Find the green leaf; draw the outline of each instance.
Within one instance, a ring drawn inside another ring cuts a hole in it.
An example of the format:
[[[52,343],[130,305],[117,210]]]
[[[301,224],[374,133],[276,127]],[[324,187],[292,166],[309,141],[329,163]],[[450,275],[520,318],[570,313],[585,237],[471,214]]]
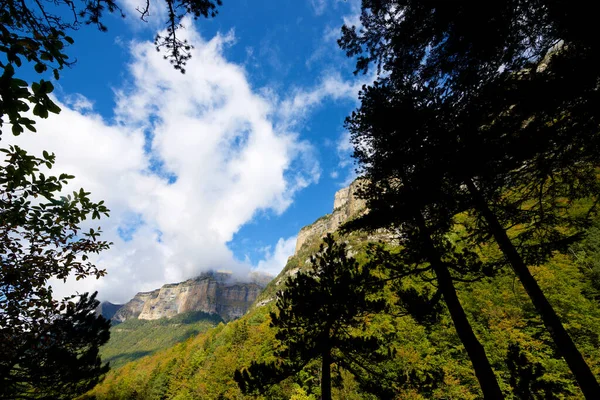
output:
[[[61,112],[61,108],[52,101],[50,99],[47,104],[47,107],[48,111],[53,113],[58,114]]]
[[[47,118],[48,116],[48,109],[40,104],[36,104],[33,110],[33,114],[38,116],[42,118]]]
[[[41,63],[36,63],[34,67],[35,71],[39,73],[43,73],[47,69],[46,65]]]
[[[23,129],[21,125],[17,124],[13,124],[12,129],[12,131],[13,135],[18,136],[22,133],[23,133]]]

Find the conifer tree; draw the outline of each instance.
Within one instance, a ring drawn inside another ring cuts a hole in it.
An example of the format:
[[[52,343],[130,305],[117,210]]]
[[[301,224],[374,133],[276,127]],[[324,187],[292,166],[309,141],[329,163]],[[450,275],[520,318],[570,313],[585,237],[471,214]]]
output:
[[[598,161],[598,70],[597,44],[590,39],[590,25],[586,25],[585,7],[566,7],[563,2],[543,1],[530,2],[512,1],[496,2],[485,9],[465,3],[398,1],[363,1],[362,31],[346,27],[340,43],[350,55],[359,55],[357,69],[365,71],[372,62],[387,73],[378,83],[363,92],[361,113],[363,135],[356,129],[355,144],[368,150],[358,150],[359,161],[371,171],[385,166],[372,167],[372,162],[381,156],[389,163],[393,160],[411,169],[412,182],[425,186],[432,206],[445,207],[449,204],[460,204],[456,211],[473,209],[479,222],[474,236],[494,238],[528,293],[588,399],[600,397],[600,386],[526,266],[544,259],[554,250],[564,248],[590,220],[570,215],[564,205],[587,196],[597,197],[599,192],[595,171]],[[405,124],[412,116],[399,121],[399,104],[410,103],[416,94],[424,108],[431,109],[431,121]],[[428,166],[413,158],[411,163],[403,158],[413,151],[434,162]],[[526,229],[512,238],[507,231],[524,224]],[[389,121],[384,122],[375,104],[387,109]],[[572,230],[566,233],[558,227],[566,225]],[[357,121],[356,113],[350,119],[351,124]]]
[[[330,233],[321,245],[319,253],[313,256],[311,270],[287,278],[285,289],[277,293],[277,312],[271,314],[272,326],[277,328],[276,338],[281,342],[282,347],[276,350],[276,354],[282,361],[276,364],[260,364],[254,363],[247,369],[236,371],[235,378],[243,392],[248,392],[264,390],[267,385],[275,383],[300,370],[310,361],[316,359],[321,359],[321,399],[331,400],[331,364],[336,363],[351,370],[365,364],[360,360],[367,358],[380,348],[380,344],[377,339],[362,337],[351,332],[365,325],[365,316],[381,311],[385,306],[385,301],[371,297],[381,288],[381,283],[373,279],[368,269],[361,269],[352,257],[347,256],[345,244],[336,242]]]

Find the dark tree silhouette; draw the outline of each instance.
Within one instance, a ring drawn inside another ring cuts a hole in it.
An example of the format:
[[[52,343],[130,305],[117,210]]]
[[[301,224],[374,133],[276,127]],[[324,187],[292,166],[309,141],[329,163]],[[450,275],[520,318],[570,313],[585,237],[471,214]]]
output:
[[[100,366],[97,348],[107,340],[109,323],[102,318],[96,318],[93,314],[98,303],[93,296],[82,295],[77,303],[73,303],[74,295],[61,300],[54,299],[52,289],[47,283],[50,278],[66,279],[70,274],[79,279],[89,276],[101,277],[106,273],[90,262],[89,256],[107,249],[110,244],[99,239],[100,229],[82,230],[79,225],[87,218],[97,219],[109,212],[102,202],[94,203],[89,198],[89,193],[82,190],[57,198],[72,176],[62,174],[57,177],[47,176],[40,172],[40,166],[53,167],[55,156],[45,152],[41,158],[34,157],[17,147],[1,150],[6,156],[6,165],[0,169],[0,385],[3,398],[70,398],[90,388],[107,368]]]
[[[31,84],[16,77],[17,70],[24,65],[33,66],[36,73],[42,74],[51,70],[54,78],[59,79],[62,68],[75,64],[67,53],[68,45],[75,43],[68,33],[85,25],[94,25],[101,31],[108,30],[103,21],[106,12],[124,15],[115,0],[59,0],[47,4],[43,1],[26,1],[2,0],[0,10],[0,51],[4,56],[0,62],[0,129],[5,122],[11,123],[13,134],[18,135],[26,129],[34,131],[35,120],[22,115],[33,106],[33,114],[44,119],[50,113],[57,113],[61,110],[48,96],[54,89],[50,81],[42,79]],[[157,35],[155,39],[156,49],[165,51],[165,57],[178,71],[185,72],[185,64],[191,57],[191,45],[185,40],[179,39],[178,34],[182,18],[188,15],[194,18],[215,16],[222,0],[165,0],[168,18],[165,36]],[[150,14],[150,0],[139,11],[143,20]]]
[[[352,136],[355,146],[355,156],[363,166],[366,179],[360,195],[366,199],[369,213],[347,225],[345,229],[375,229],[383,227],[399,233],[403,262],[395,263],[394,270],[399,265],[404,267],[398,278],[409,276],[421,276],[430,280],[431,271],[439,293],[446,304],[458,335],[472,363],[485,398],[495,399],[504,398],[483,347],[477,338],[459,301],[453,281],[458,277],[465,279],[465,274],[470,274],[472,280],[484,273],[476,256],[468,252],[459,252],[444,238],[452,225],[452,217],[462,205],[456,198],[447,196],[447,188],[443,181],[430,181],[435,178],[428,170],[437,168],[438,159],[436,154],[429,152],[419,143],[420,137],[413,140],[399,141],[392,127],[399,127],[397,115],[409,115],[403,126],[407,129],[417,129],[422,124],[434,130],[437,123],[434,111],[424,100],[423,93],[411,83],[406,84],[402,93],[377,82],[373,87],[365,88],[361,96],[361,106],[347,121],[347,127]],[[398,161],[400,153],[403,157]]]
[[[90,296],[86,293],[79,297],[78,301],[68,303],[64,311],[35,331],[22,332],[17,335],[13,332],[2,330],[0,332],[2,355],[0,359],[0,399],[72,399],[90,390],[109,369],[108,364],[102,364],[99,355],[99,347],[108,341],[110,322],[103,317],[95,315],[95,309],[99,303],[95,298],[96,292]]]
[[[277,328],[276,338],[281,342],[282,347],[276,350],[276,355],[281,358],[281,362],[269,364],[254,363],[247,369],[236,371],[235,378],[243,392],[249,392],[265,389],[269,384],[273,384],[302,369],[309,361],[321,358],[321,399],[331,400],[331,364],[336,363],[351,370],[369,365],[365,360],[375,356],[374,352],[382,346],[377,339],[355,335],[352,330],[360,328],[366,323],[364,316],[384,310],[385,301],[371,297],[379,291],[382,283],[372,278],[369,269],[359,267],[357,262],[346,254],[346,245],[336,243],[331,233],[324,240],[319,252],[312,257],[312,269],[306,272],[301,272],[286,281],[286,288],[277,293],[277,313],[271,313],[272,326]]]
[[[38,170],[43,166],[52,166],[56,157],[52,154],[44,153],[42,158],[32,157],[19,147],[12,147],[7,150],[1,150],[6,156],[7,167],[0,168],[0,301],[0,330],[8,337],[16,337],[27,332],[36,333],[63,311],[73,297],[58,301],[54,299],[47,281],[53,277],[64,281],[72,273],[78,280],[87,276],[101,277],[106,273],[90,261],[89,256],[108,249],[110,243],[99,239],[100,229],[82,230],[80,224],[88,218],[99,219],[102,213],[108,216],[108,210],[102,201],[94,204],[89,198],[89,194],[82,189],[69,195],[57,198],[72,176],[62,174],[58,177],[46,176]]]
[[[598,104],[599,61],[589,20],[584,7],[573,10],[561,1],[503,1],[484,8],[465,3],[394,1],[363,1],[363,30],[345,28],[340,44],[351,55],[359,55],[357,69],[365,71],[373,61],[385,74],[377,84],[362,93],[363,113],[351,116],[350,121],[363,120],[355,135],[359,162],[369,171],[379,170],[379,175],[368,173],[375,191],[381,180],[398,179],[395,169],[409,169],[411,184],[418,182],[432,207],[445,207],[449,204],[459,204],[455,211],[474,210],[478,225],[472,233],[480,241],[492,235],[522,283],[587,398],[600,398],[600,386],[526,266],[544,259],[554,250],[566,247],[589,222],[589,213],[594,211],[595,203],[582,218],[569,213],[567,205],[584,197],[597,198],[599,193],[595,170],[598,163]],[[400,113],[416,98],[420,98],[421,107],[429,109],[430,119],[413,121],[412,115]],[[424,163],[409,154],[413,152],[424,157]],[[377,107],[387,109],[387,121]],[[520,226],[523,230],[514,234],[513,226]],[[561,231],[560,226],[570,228],[569,232]],[[403,166],[392,167],[393,161]]]

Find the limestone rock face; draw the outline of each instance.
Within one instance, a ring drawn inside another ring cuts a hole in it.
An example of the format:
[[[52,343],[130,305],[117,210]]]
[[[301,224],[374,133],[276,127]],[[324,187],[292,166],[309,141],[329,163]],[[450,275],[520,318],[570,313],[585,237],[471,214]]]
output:
[[[334,203],[334,209],[332,213],[320,218],[312,224],[301,229],[297,237],[295,253],[297,253],[302,246],[309,238],[318,237],[322,237],[329,233],[333,233],[344,223],[352,218],[357,216],[366,210],[366,202],[356,196],[357,191],[360,187],[362,180],[357,178],[349,187],[341,189],[335,194]]]
[[[175,284],[167,284],[158,289],[151,292],[143,292],[139,293],[116,313],[113,319],[120,322],[130,318],[135,318],[147,320],[153,320],[166,317],[172,317],[181,313],[197,311],[219,315],[226,321],[243,316],[262,290],[263,286],[257,283],[244,283],[232,282],[230,274],[218,273],[206,273],[196,278]]]
[[[159,289],[149,292],[140,292],[135,295],[134,298],[120,308],[115,314],[112,319],[113,321],[122,322],[134,318],[138,318],[143,309],[145,303],[150,300],[157,297],[159,292]]]

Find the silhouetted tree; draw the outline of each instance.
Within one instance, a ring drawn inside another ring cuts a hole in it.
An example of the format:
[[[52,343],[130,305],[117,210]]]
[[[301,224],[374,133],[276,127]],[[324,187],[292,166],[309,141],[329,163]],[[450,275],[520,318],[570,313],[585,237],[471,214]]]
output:
[[[29,155],[19,147],[12,146],[7,150],[1,150],[6,156],[6,167],[0,168],[0,279],[0,330],[9,337],[16,337],[25,332],[36,332],[63,311],[71,298],[60,301],[53,299],[52,290],[48,283],[49,278],[65,280],[72,273],[78,280],[87,276],[101,277],[106,273],[90,261],[89,256],[109,248],[110,243],[99,240],[100,229],[83,230],[80,226],[87,218],[99,219],[102,214],[108,216],[108,210],[102,201],[94,204],[89,198],[89,194],[82,189],[57,199],[72,176],[62,173],[59,177],[47,176],[40,171],[40,167],[52,167],[56,156],[44,152],[43,157],[39,158]]]
[[[598,161],[598,105],[599,61],[596,44],[591,38],[593,24],[587,25],[586,7],[572,7],[558,1],[503,1],[487,7],[458,2],[363,1],[363,30],[345,28],[340,44],[351,55],[359,55],[357,69],[365,71],[373,61],[385,74],[377,84],[363,91],[361,113],[350,117],[350,123],[363,119],[354,131],[359,161],[369,171],[380,171],[368,176],[373,179],[371,195],[382,180],[399,179],[395,169],[409,169],[411,186],[417,181],[432,208],[458,204],[454,211],[473,210],[478,225],[471,233],[480,241],[491,235],[520,279],[587,398],[600,398],[600,386],[526,266],[544,259],[554,250],[565,248],[589,222],[589,213],[582,218],[571,215],[564,205],[585,197],[597,197],[599,192],[595,171]],[[421,108],[429,109],[429,119],[412,121],[412,115],[403,113],[417,97]],[[384,112],[377,110],[377,106],[385,107],[389,120],[383,120]],[[514,226],[524,228],[519,232],[506,233]],[[424,157],[423,166],[414,154]],[[394,161],[402,166],[389,167]]]
[[[0,51],[4,56],[0,62],[0,129],[5,122],[11,123],[13,134],[18,135],[26,129],[34,131],[35,121],[23,114],[32,107],[34,115],[45,119],[50,113],[57,113],[61,110],[48,95],[54,90],[52,83],[43,79],[31,84],[16,77],[17,69],[23,66],[33,66],[35,72],[41,74],[51,69],[54,79],[59,79],[61,69],[74,64],[65,50],[75,42],[68,34],[84,25],[95,25],[100,31],[106,31],[107,27],[103,22],[105,12],[124,14],[114,0],[59,0],[48,4],[40,1],[30,2],[26,1],[2,0],[0,10]],[[222,4],[221,0],[165,0],[167,20],[166,35],[157,35],[154,42],[157,50],[166,50],[165,56],[175,68],[183,73],[186,62],[191,58],[191,45],[185,40],[180,40],[177,34],[183,17],[187,15],[193,18],[215,16],[217,12],[216,7]],[[138,9],[143,20],[149,15],[151,1],[147,0],[145,7]]]
[[[359,336],[352,332],[366,324],[365,317],[369,314],[381,311],[385,306],[385,301],[371,297],[380,289],[381,283],[373,278],[368,269],[360,268],[355,260],[346,254],[346,247],[344,243],[337,244],[330,233],[321,245],[319,253],[312,257],[312,267],[310,271],[300,273],[287,279],[285,289],[277,292],[277,313],[271,313],[272,326],[277,328],[276,338],[280,341],[282,347],[276,350],[276,355],[281,358],[281,362],[269,364],[254,363],[247,369],[236,371],[235,378],[243,392],[264,390],[265,386],[279,381],[303,368],[310,360],[321,358],[321,399],[331,400],[331,364],[336,363],[351,370],[366,366],[365,358],[368,359],[381,345],[376,338]]]
[[[99,356],[99,347],[108,341],[110,322],[103,317],[95,315],[95,309],[99,303],[95,298],[96,292],[90,296],[86,292],[75,302],[69,302],[64,311],[34,331],[16,333],[0,329],[0,336],[2,344],[2,357],[0,357],[0,398],[7,399],[71,399],[91,389],[109,369],[108,364],[103,365]]]
[[[48,284],[50,277],[65,280],[72,274],[78,280],[87,276],[102,277],[106,272],[98,268],[89,260],[89,256],[107,249],[110,244],[99,239],[100,229],[82,230],[80,224],[88,218],[99,219],[101,214],[109,215],[103,202],[93,203],[83,189],[57,199],[72,176],[62,174],[58,177],[48,176],[39,171],[41,167],[52,167],[56,156],[44,152],[41,158],[29,155],[19,147],[0,150],[6,155],[6,163],[0,170],[0,383],[2,398],[71,398],[91,388],[108,367],[99,365],[98,347],[108,340],[108,321],[93,314],[98,303],[93,296],[82,295],[77,303],[73,303],[74,295],[61,300],[54,299],[52,289]]]
[[[369,213],[346,226],[346,229],[375,229],[384,227],[397,232],[402,247],[401,262],[394,262],[391,269],[403,268],[397,278],[401,279],[410,276],[420,276],[426,280],[434,281],[441,296],[446,304],[458,335],[472,363],[485,398],[495,399],[504,398],[483,347],[475,335],[457,295],[453,280],[458,277],[463,281],[465,273],[483,273],[475,255],[467,252],[461,254],[444,238],[452,225],[452,217],[462,204],[444,193],[444,182],[428,182],[427,170],[438,162],[434,154],[425,152],[417,140],[399,142],[388,127],[398,126],[397,115],[409,115],[406,121],[407,129],[423,124],[427,126],[436,124],[435,114],[422,101],[420,91],[407,83],[404,97],[377,82],[373,87],[365,88],[361,96],[361,107],[348,119],[347,126],[355,144],[355,157],[366,166],[360,171],[365,173],[366,180],[360,195],[366,199]],[[446,201],[442,203],[432,203],[433,198]],[[395,161],[400,152],[403,156],[400,162]]]

